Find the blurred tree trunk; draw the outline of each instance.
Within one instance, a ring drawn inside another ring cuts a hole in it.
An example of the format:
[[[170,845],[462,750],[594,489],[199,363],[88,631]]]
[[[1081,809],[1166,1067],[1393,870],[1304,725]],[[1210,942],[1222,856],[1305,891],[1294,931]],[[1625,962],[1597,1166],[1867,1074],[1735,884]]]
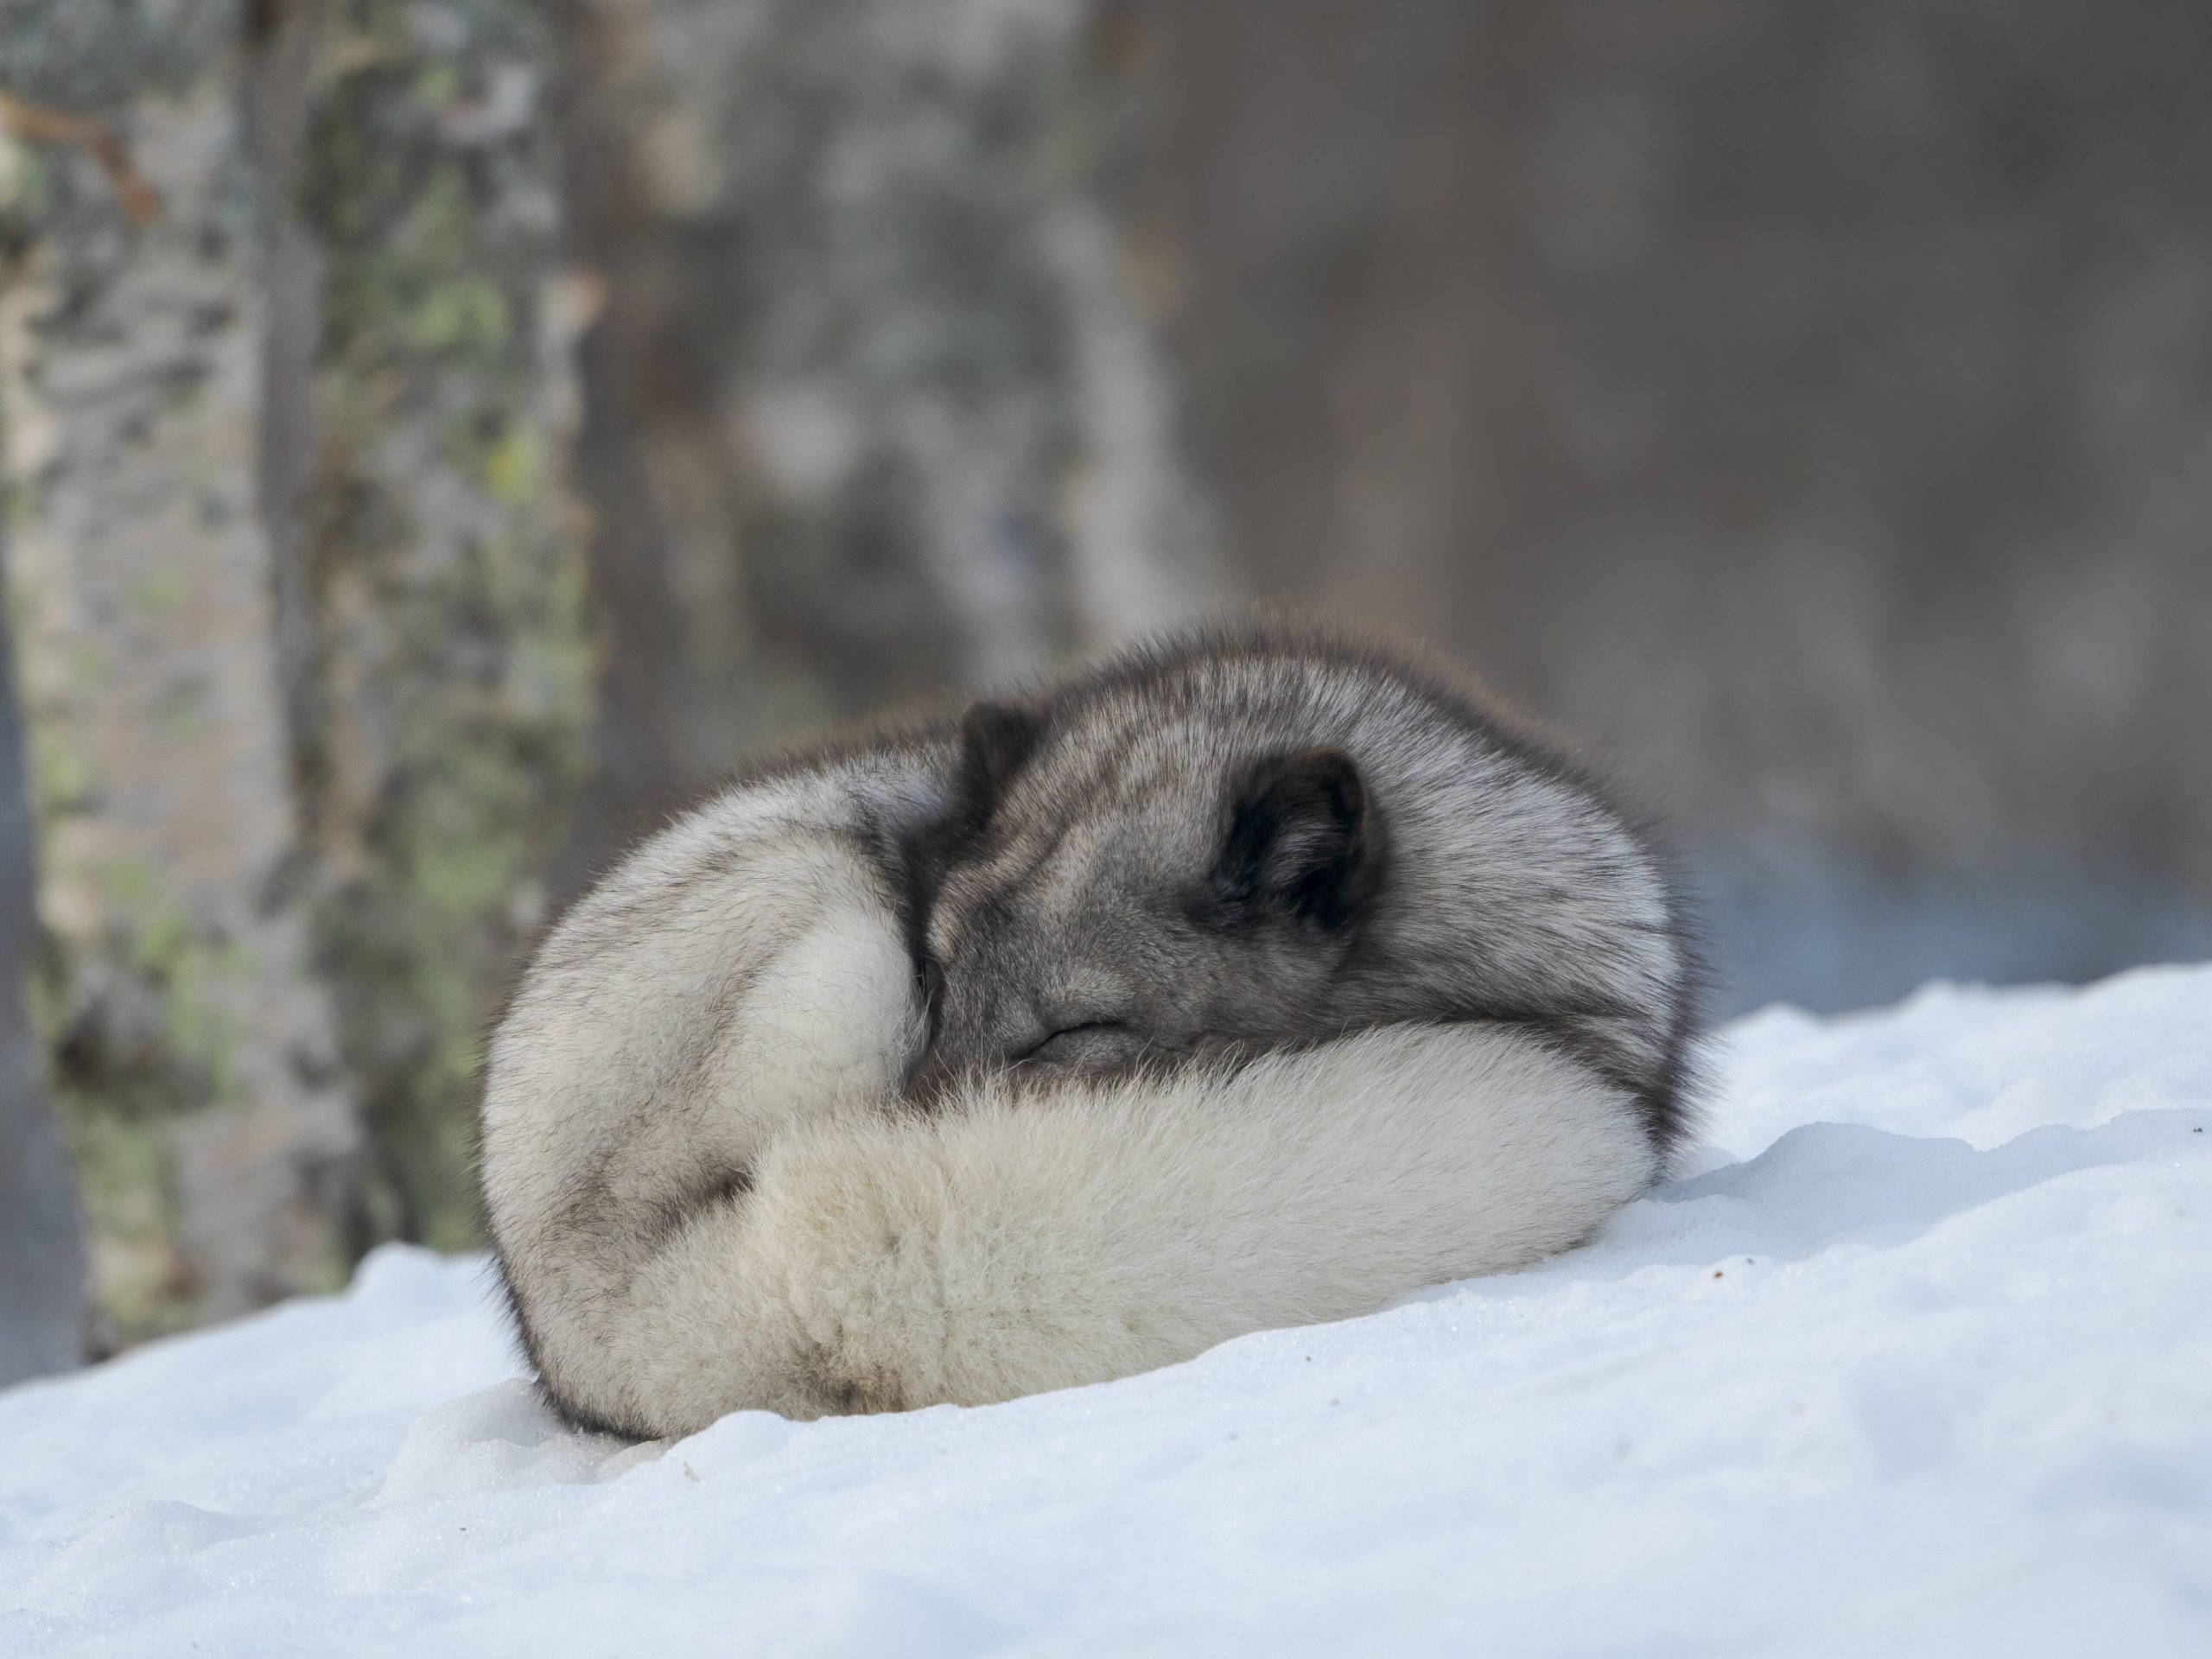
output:
[[[129,1330],[243,1308],[334,1277],[335,1197],[353,1141],[325,996],[309,969],[309,908],[302,891],[271,605],[276,552],[257,506],[263,323],[255,174],[239,129],[240,10],[128,0],[16,1],[0,12],[0,61],[16,103],[104,123],[113,144],[12,150],[0,359],[25,688],[47,868],[41,908],[55,948],[47,989],[59,1085],[86,1155],[102,1299]],[[148,199],[116,188],[117,153],[135,158]]]
[[[73,1171],[41,1084],[41,1059],[29,1019],[26,996],[36,947],[34,836],[21,713],[15,690],[13,642],[6,601],[5,521],[0,517],[0,1388],[27,1376],[71,1368],[84,1360],[87,1334],[86,1262]]]
[[[551,41],[534,0],[325,0],[287,7],[264,51],[269,62],[304,66],[305,85],[278,77],[260,105],[271,192],[290,209],[275,245],[296,250],[271,280],[271,303],[290,330],[271,340],[269,367],[297,409],[271,435],[271,520],[298,550],[283,632],[302,664],[292,721],[308,832],[319,878],[318,960],[334,995],[346,1066],[361,1105],[365,1156],[353,1197],[352,1247],[396,1236],[458,1249],[474,1238],[468,1162],[477,1039],[543,904],[539,877],[561,839],[586,757],[591,671],[583,634],[584,571],[577,520],[562,487],[571,383],[553,308],[558,240],[550,89]]]
[[[1096,60],[1090,7],[1049,0],[564,0],[560,16],[568,244],[585,327],[578,477],[594,515],[591,566],[603,662],[595,810],[580,834],[586,857],[603,852],[620,825],[715,774],[762,740],[899,697],[1023,671],[1073,645],[1177,613],[1200,588],[1201,535],[1173,464],[1167,409],[1104,200],[1126,125]]]

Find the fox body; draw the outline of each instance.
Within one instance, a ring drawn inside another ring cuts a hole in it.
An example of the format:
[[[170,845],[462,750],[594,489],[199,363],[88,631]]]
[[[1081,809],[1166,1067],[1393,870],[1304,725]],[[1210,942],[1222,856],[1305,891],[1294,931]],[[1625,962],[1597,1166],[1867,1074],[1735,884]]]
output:
[[[1586,775],[1440,675],[1312,630],[1258,626],[1179,637],[1109,659],[1033,694],[772,762],[636,849],[550,934],[493,1041],[482,1124],[486,1206],[519,1324],[550,1396],[575,1420],[644,1437],[688,1432],[741,1407],[800,1415],[999,1399],[1170,1363],[1242,1332],[1366,1312],[1422,1285],[1518,1264],[1576,1242],[1660,1172],[1683,1126],[1697,969],[1679,893],[1649,842]]]

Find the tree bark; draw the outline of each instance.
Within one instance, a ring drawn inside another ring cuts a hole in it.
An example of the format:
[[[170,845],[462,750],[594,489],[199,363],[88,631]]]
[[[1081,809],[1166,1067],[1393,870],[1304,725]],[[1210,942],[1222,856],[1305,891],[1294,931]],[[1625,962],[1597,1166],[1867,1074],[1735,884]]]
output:
[[[85,1357],[87,1335],[86,1260],[73,1170],[41,1082],[41,1056],[28,1016],[28,983],[36,950],[34,840],[21,712],[15,690],[14,653],[6,603],[5,523],[0,520],[0,1385],[79,1364]]]
[[[293,734],[317,887],[318,960],[334,995],[344,1058],[361,1108],[365,1155],[348,1211],[351,1250],[396,1236],[455,1249],[475,1241],[469,1161],[478,1039],[544,906],[543,881],[585,766],[590,690],[580,527],[563,480],[573,395],[559,311],[550,38],[535,0],[477,0],[432,9],[408,0],[333,0],[285,28],[315,36],[303,50],[280,30],[271,51],[302,50],[313,96],[267,100],[271,175],[297,252],[270,302],[295,311],[292,335],[269,353],[300,410],[274,436],[291,481],[270,509],[299,548],[291,631],[300,666]]]
[[[253,164],[239,141],[238,10],[111,1],[106,6],[16,5],[4,16],[10,90],[19,99],[100,121],[125,149],[159,211],[135,214],[92,154],[18,149],[0,321],[0,394],[10,411],[3,467],[11,489],[25,688],[47,868],[41,908],[56,950],[46,990],[60,1089],[86,1148],[101,1297],[126,1333],[245,1308],[336,1276],[335,1199],[353,1143],[326,999],[313,973],[272,620],[276,551],[257,505],[263,304]]]

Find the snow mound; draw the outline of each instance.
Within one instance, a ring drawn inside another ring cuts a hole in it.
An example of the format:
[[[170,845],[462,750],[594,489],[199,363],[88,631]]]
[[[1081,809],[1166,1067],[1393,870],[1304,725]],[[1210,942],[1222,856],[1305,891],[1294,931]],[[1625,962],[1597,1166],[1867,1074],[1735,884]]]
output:
[[[1368,1319],[1238,1339],[1179,1368],[995,1408],[802,1424],[745,1413],[675,1446],[634,1447],[564,1431],[524,1382],[481,1264],[392,1248],[367,1260],[349,1292],[140,1351],[84,1375],[0,1393],[0,1654],[887,1654],[1219,1652],[2207,1654],[2212,1637],[2212,968],[2143,970],[2083,991],[1929,988],[1892,1012],[1825,1021],[1770,1009],[1728,1032],[1700,1170],[1624,1211],[1592,1245],[1519,1274],[1440,1287]]]

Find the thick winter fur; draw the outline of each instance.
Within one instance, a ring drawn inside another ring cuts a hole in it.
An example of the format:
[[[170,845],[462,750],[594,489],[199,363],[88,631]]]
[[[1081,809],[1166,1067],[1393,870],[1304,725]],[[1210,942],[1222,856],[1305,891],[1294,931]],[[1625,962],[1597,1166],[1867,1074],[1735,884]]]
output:
[[[1262,628],[1170,640],[1008,703],[769,767],[644,844],[561,923],[541,950],[493,1045],[482,1126],[486,1207],[519,1322],[550,1395],[575,1420],[644,1437],[683,1433],[743,1407],[799,1415],[998,1400],[1171,1363],[1243,1332],[1363,1313],[1421,1286],[1518,1264],[1574,1243],[1652,1179],[1680,1128],[1693,973],[1677,898],[1649,846],[1579,773],[1438,677],[1312,633]]]

